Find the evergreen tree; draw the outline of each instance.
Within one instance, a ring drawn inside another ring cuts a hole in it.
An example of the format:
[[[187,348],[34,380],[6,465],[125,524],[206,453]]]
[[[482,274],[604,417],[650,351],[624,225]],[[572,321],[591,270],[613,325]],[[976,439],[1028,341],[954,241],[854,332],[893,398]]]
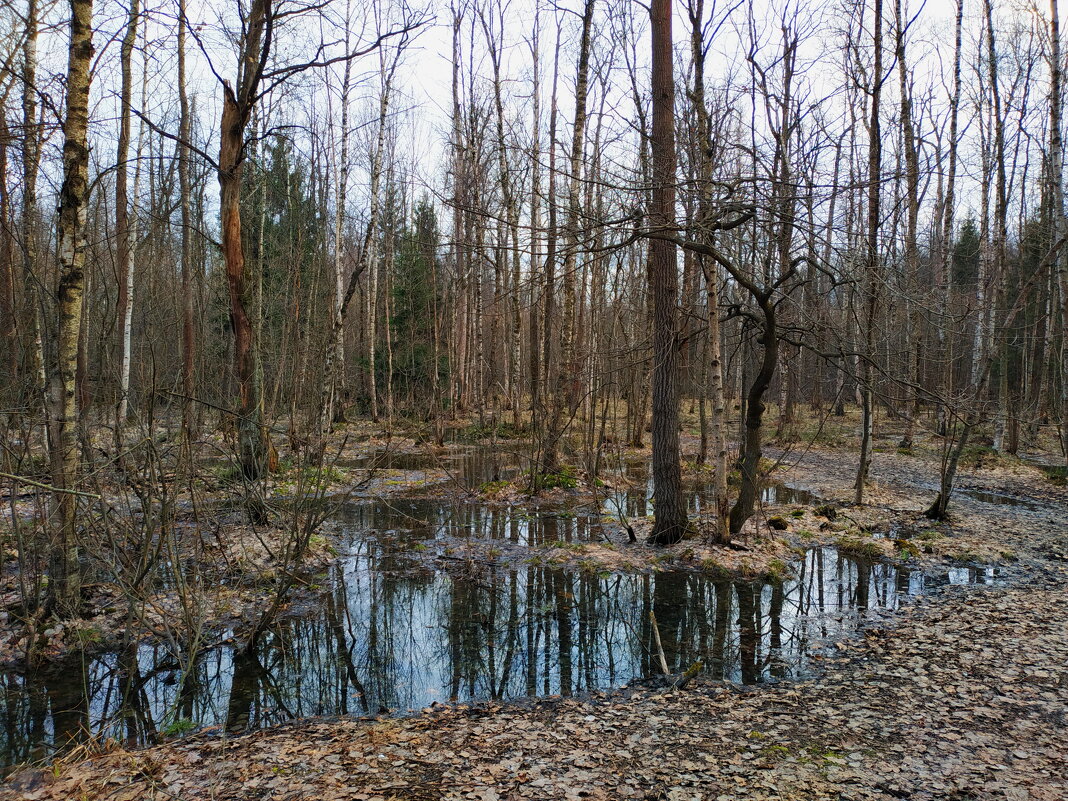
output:
[[[393,313],[391,322],[396,340],[394,355],[394,381],[399,394],[414,405],[426,399],[431,387],[435,370],[443,381],[449,368],[444,355],[435,360],[434,328],[441,296],[437,278],[440,273],[438,257],[440,241],[436,211],[428,198],[424,196],[415,205],[411,222],[396,232],[396,259],[393,292]]]

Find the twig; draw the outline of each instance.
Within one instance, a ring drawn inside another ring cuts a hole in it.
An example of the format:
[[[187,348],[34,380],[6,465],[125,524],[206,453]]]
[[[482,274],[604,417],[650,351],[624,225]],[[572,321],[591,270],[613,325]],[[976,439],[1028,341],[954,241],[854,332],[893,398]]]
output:
[[[51,492],[56,492],[69,494],[100,500],[103,497],[97,494],[74,490],[61,488],[35,481],[25,477],[0,471],[0,478],[4,478],[13,480],[17,482],[32,486]]]
[[[662,671],[664,675],[670,675],[670,673],[663,648],[654,611],[649,611],[649,618],[651,623]]]

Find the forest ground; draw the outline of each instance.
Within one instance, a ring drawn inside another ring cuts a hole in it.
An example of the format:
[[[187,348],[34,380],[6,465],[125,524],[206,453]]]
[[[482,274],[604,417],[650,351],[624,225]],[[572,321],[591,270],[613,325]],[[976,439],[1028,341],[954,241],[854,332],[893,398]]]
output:
[[[942,526],[916,559],[994,561],[1002,563],[1000,583],[945,588],[912,603],[835,648],[815,678],[755,688],[698,679],[682,691],[639,686],[585,698],[439,708],[411,718],[383,720],[308,720],[236,737],[195,736],[146,749],[69,756],[48,770],[28,770],[10,777],[0,799],[189,799],[484,799],[834,799],[1065,799],[1068,795],[1068,519],[1068,493],[1027,464],[997,460],[963,471],[960,487],[1007,493],[1028,502],[1025,506],[993,505],[965,495],[955,499],[953,522]],[[904,456],[889,448],[875,455],[868,507],[844,510],[856,525],[927,527],[918,514],[931,501],[938,468],[933,454]],[[855,460],[852,451],[821,447],[785,454],[783,478],[841,503],[850,496]]]

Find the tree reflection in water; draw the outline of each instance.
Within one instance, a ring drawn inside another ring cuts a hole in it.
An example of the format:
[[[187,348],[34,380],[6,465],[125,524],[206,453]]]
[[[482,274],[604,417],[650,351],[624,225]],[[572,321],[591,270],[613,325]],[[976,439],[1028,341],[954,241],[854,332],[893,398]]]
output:
[[[72,661],[58,669],[32,674],[4,673],[0,748],[7,763],[31,759],[95,734],[143,744],[180,721],[239,730],[310,715],[367,714],[418,709],[431,703],[576,693],[618,685],[661,672],[648,614],[654,612],[669,668],[677,673],[700,659],[712,677],[753,683],[802,675],[812,644],[851,632],[867,610],[894,609],[902,597],[924,591],[924,577],[883,564],[860,563],[829,548],[812,548],[797,567],[797,577],[780,584],[729,582],[694,573],[663,572],[652,575],[598,575],[529,564],[518,568],[492,567],[461,577],[413,567],[401,547],[360,536],[333,572],[317,614],[282,621],[263,640],[258,652],[241,657],[226,646],[205,652],[186,675],[180,675],[177,661],[161,647],[149,645]],[[583,539],[580,519],[564,517],[529,518],[476,508],[446,522],[417,517],[421,509],[378,511],[360,527],[394,530],[408,537],[437,536],[442,526],[484,525],[514,542]]]

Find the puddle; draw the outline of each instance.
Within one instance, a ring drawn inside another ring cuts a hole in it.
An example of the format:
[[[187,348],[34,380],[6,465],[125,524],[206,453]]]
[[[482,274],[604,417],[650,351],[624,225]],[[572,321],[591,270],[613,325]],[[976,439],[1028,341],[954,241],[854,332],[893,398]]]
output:
[[[1024,498],[1007,493],[997,491],[955,486],[952,491],[951,500],[965,498],[987,504],[1020,508],[1030,511],[1042,510],[1043,505],[1029,498]],[[924,482],[917,485],[922,489],[935,494],[939,491],[938,484],[931,482]]]
[[[636,474],[642,478],[643,486],[616,493],[609,493],[602,505],[602,512],[607,515],[616,516],[618,507],[622,509],[628,518],[653,515],[653,488],[651,478],[644,479],[648,466],[643,464],[640,471],[630,466],[626,474],[633,478]],[[761,490],[760,499],[761,504],[795,505],[804,505],[818,503],[818,497],[811,492],[781,483],[774,483],[766,486]],[[688,499],[688,510],[692,513],[711,511],[712,485],[710,479],[700,477],[683,480]]]
[[[1014,507],[1030,511],[1037,511],[1043,508],[1041,504],[1029,499],[995,491],[954,487],[951,498],[966,498],[986,504]],[[933,492],[938,492],[937,485],[932,484],[923,486]]]
[[[677,673],[700,659],[711,676],[750,683],[804,676],[811,668],[811,656],[830,641],[853,633],[864,619],[896,609],[907,597],[924,593],[937,584],[985,581],[988,574],[963,568],[937,580],[889,565],[864,562],[826,547],[810,550],[797,566],[797,577],[781,584],[721,581],[689,573],[604,576],[537,566],[487,568],[479,575],[459,577],[440,571],[414,569],[395,539],[365,536],[369,527],[413,539],[464,526],[498,526],[502,536],[562,539],[580,534],[580,518],[519,518],[494,509],[453,507],[433,513],[421,504],[386,509],[370,504],[345,510],[352,539],[330,575],[319,604],[307,615],[284,620],[265,636],[256,654],[240,655],[228,645],[202,654],[184,676],[175,658],[163,646],[149,645],[68,661],[50,670],[26,675],[15,672],[0,673],[0,757],[6,765],[45,757],[95,735],[143,745],[165,733],[208,726],[237,732],[311,715],[406,713],[439,702],[568,695],[620,685],[660,674],[649,613],[655,615],[669,668]]]
[[[392,539],[403,547],[422,540],[474,536],[505,541],[524,546],[538,547],[555,542],[585,542],[595,538],[594,527],[603,523],[600,515],[549,507],[528,509],[480,504],[450,503],[436,499],[402,498],[384,502],[347,504],[339,509],[336,519],[356,531],[372,531],[380,539]]]
[[[363,470],[396,470],[414,473],[416,479],[421,474],[429,473],[444,474],[460,482],[468,488],[476,488],[488,482],[513,479],[521,472],[516,465],[522,455],[515,455],[481,446],[473,446],[468,448],[452,449],[441,454],[422,452],[398,452],[387,449],[381,449],[356,458],[337,460],[336,465],[341,468]]]
[[[343,504],[336,516],[347,536],[340,558],[323,581],[321,598],[267,632],[255,654],[241,655],[230,645],[204,652],[185,672],[164,645],[146,645],[69,660],[38,673],[0,672],[0,762],[5,765],[44,758],[94,736],[147,745],[162,735],[205,726],[237,732],[302,717],[347,714],[403,714],[440,702],[569,695],[618,686],[661,673],[649,613],[654,613],[669,668],[678,673],[700,659],[711,676],[750,684],[802,676],[811,670],[813,655],[831,641],[854,633],[864,620],[893,611],[905,600],[940,585],[991,582],[992,570],[958,567],[935,579],[891,565],[870,563],[825,547],[811,549],[796,566],[796,577],[781,584],[722,581],[691,573],[666,572],[653,575],[600,575],[543,566],[491,566],[463,576],[427,568],[412,556],[429,539],[478,535],[527,546],[590,540],[604,517],[652,515],[652,487],[637,468],[626,473],[638,485],[605,494],[599,503],[572,510],[542,506],[529,509],[413,497]],[[436,457],[425,454],[376,454],[363,464],[408,471],[448,469],[469,487],[518,474],[517,463],[475,447]],[[781,484],[764,489],[761,502],[791,505],[815,502],[812,494]],[[700,481],[688,484],[691,512],[702,512],[710,492]]]
[[[1029,500],[1006,494],[988,491],[963,488],[958,490],[954,489],[954,494],[970,498],[987,504],[1012,506],[1032,510],[1037,510],[1041,506]]]
[[[815,503],[819,500],[816,495],[808,491],[780,483],[765,486],[761,492],[761,502],[767,504],[792,505],[806,505]]]
[[[977,567],[969,566],[950,568],[945,578],[946,583],[953,585],[986,584],[994,584],[998,579],[998,572],[997,568],[986,566]]]

